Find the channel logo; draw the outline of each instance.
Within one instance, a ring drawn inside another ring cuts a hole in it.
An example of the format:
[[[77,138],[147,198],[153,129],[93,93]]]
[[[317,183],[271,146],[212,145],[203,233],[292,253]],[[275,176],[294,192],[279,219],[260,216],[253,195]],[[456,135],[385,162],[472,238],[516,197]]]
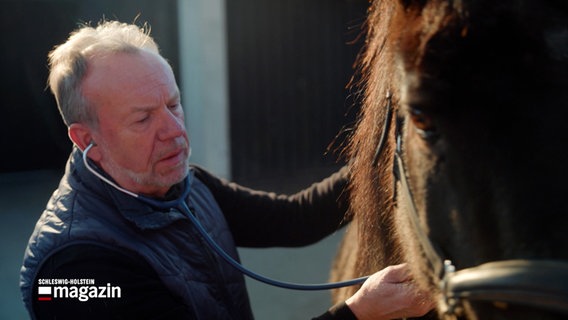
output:
[[[41,285],[37,287],[38,301],[51,301],[57,299],[76,299],[82,302],[85,302],[91,299],[114,299],[121,298],[122,291],[120,286],[114,286],[107,282],[106,286],[84,285],[59,285],[53,286]]]

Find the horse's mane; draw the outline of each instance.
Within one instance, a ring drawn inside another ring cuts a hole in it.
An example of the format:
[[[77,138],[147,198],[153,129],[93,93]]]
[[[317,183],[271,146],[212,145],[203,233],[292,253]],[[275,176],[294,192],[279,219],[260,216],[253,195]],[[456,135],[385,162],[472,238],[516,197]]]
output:
[[[392,66],[393,62],[391,48],[386,46],[388,35],[384,30],[388,30],[394,8],[386,2],[376,2],[369,8],[369,17],[367,23],[367,38],[363,53],[359,56],[358,71],[361,78],[358,84],[363,86],[362,108],[360,113],[355,132],[350,141],[348,155],[351,160],[351,210],[355,217],[360,236],[357,238],[360,257],[377,257],[377,259],[358,259],[355,269],[357,273],[362,274],[381,267],[377,262],[387,259],[394,262],[400,260],[396,256],[392,225],[389,220],[392,215],[391,190],[382,186],[392,186],[393,182],[389,172],[389,164],[383,164],[378,168],[373,167],[373,151],[378,143],[378,139],[380,135],[380,125],[385,116],[385,109],[367,107],[386,103],[386,99],[379,99],[380,94],[372,95],[368,92],[381,92],[383,98],[392,85],[394,74]],[[392,148],[387,148],[384,154],[392,154]],[[385,251],[385,243],[389,249]]]
[[[401,98],[400,93],[401,81],[400,62],[420,64],[426,42],[454,18],[456,11],[449,7],[448,1],[444,0],[430,1],[424,9],[425,1],[408,1],[402,4],[398,1],[374,1],[369,9],[366,30],[366,44],[358,59],[358,83],[363,92],[361,112],[353,135],[348,146],[348,156],[351,160],[351,207],[359,232],[358,242],[359,258],[355,267],[358,274],[364,274],[391,264],[400,263],[402,259],[399,240],[401,235],[397,235],[394,228],[393,195],[394,182],[392,173],[394,145],[394,133],[388,133],[389,140],[381,154],[377,166],[373,162],[386,115],[387,94],[391,96],[393,107],[397,109]],[[401,62],[400,52],[405,52],[406,58]],[[428,24],[429,28],[424,33],[423,24]],[[409,36],[404,33],[412,33],[417,36]]]

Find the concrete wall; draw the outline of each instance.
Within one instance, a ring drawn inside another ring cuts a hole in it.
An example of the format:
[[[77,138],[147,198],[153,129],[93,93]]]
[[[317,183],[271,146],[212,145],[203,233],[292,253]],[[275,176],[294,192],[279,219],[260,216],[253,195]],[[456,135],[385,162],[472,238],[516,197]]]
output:
[[[192,156],[191,161],[205,166],[214,173],[226,178],[231,176],[229,129],[227,56],[225,22],[225,9],[224,0],[203,0],[199,1],[178,0],[179,41],[180,59],[180,77],[182,100],[186,113],[186,125],[190,135],[192,150]]]

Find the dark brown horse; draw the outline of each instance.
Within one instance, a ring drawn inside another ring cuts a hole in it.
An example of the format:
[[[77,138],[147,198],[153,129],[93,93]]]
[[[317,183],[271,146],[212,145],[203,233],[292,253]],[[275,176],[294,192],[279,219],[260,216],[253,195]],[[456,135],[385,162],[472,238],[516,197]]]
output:
[[[348,150],[352,165],[352,210],[354,217],[336,261],[333,278],[341,279],[368,274],[391,264],[407,261],[418,283],[435,294],[440,303],[436,317],[475,319],[565,319],[568,315],[568,2],[561,0],[379,0],[372,2],[367,23],[366,46],[360,58],[360,72],[364,95],[362,111]],[[357,288],[336,291],[336,299],[343,299]]]

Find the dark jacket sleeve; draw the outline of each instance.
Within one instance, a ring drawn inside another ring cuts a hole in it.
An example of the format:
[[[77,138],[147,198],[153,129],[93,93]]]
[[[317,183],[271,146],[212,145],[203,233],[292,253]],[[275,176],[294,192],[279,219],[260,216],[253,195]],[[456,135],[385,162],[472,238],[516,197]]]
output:
[[[329,177],[303,190],[291,195],[278,195],[274,193],[251,189],[216,177],[202,168],[194,167],[197,177],[207,185],[220,206],[233,233],[237,246],[254,247],[264,247],[281,246],[288,247],[308,245],[318,241],[337,230],[349,221],[346,216],[348,205],[347,185],[348,179],[348,168],[344,167]]]
[[[345,302],[336,304],[332,307],[325,313],[317,317],[312,318],[312,320],[357,320],[355,315],[347,305]]]
[[[156,273],[144,259],[134,253],[127,254],[105,247],[94,245],[79,244],[67,247],[48,258],[40,270],[33,290],[32,307],[37,319],[177,319],[189,319],[192,315],[179,298],[173,295],[161,281]],[[120,298],[115,293],[112,298],[106,297],[91,297],[84,302],[76,298],[59,298],[52,296],[51,301],[40,300],[38,294],[38,281],[53,279],[80,279],[93,280],[96,287],[104,287],[111,286],[120,288]]]

